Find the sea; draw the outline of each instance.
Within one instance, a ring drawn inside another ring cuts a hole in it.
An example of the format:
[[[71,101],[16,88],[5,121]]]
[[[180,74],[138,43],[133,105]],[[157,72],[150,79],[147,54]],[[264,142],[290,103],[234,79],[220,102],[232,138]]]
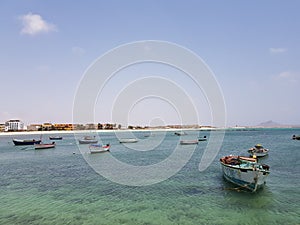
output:
[[[12,138],[39,138],[39,135],[20,135],[0,136],[0,224],[7,225],[11,224],[62,225],[102,225],[133,224],[156,225],[193,225],[197,224],[218,225],[266,225],[270,224],[291,225],[300,225],[300,141],[291,139],[292,135],[300,133],[300,129],[264,129],[247,129],[225,130],[223,142],[220,149],[216,149],[216,156],[205,170],[199,171],[199,164],[209,141],[204,141],[195,146],[190,158],[183,166],[170,177],[156,183],[145,185],[133,185],[121,183],[103,176],[88,163],[84,154],[78,147],[77,140],[73,134],[58,134],[63,136],[63,140],[56,142],[56,147],[52,149],[36,150],[31,146],[14,146]],[[139,143],[123,144],[119,143],[118,136],[115,132],[98,132],[96,138],[111,145],[110,152],[89,155],[104,162],[110,154],[115,158],[125,163],[140,167],[155,164],[168,158],[174,150],[174,146],[178,144],[180,139],[188,138],[194,136],[205,136],[209,139],[218,130],[212,131],[187,130],[185,136],[177,137],[173,131],[161,132],[136,131],[130,134],[142,141],[151,137],[151,141],[160,140],[154,148],[146,151],[136,150],[133,146]],[[258,143],[269,149],[269,155],[258,161],[270,166],[270,174],[264,187],[255,193],[243,190],[224,180],[219,160],[224,155],[248,155],[247,150]],[[48,138],[51,134],[43,134],[43,142],[51,142]]]

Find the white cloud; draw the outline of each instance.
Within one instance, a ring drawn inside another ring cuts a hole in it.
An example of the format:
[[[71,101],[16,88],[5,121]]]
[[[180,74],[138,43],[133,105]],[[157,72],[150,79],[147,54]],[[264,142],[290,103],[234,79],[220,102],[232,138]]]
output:
[[[20,16],[20,19],[22,22],[23,27],[21,31],[21,34],[25,34],[34,35],[41,33],[46,33],[54,31],[58,30],[57,29],[55,25],[47,22],[38,14],[36,14],[28,13],[28,14]]]
[[[286,72],[282,72],[276,77],[283,79],[289,78],[293,77],[293,74],[290,72],[288,71],[284,71]]]
[[[283,71],[285,72],[282,72],[275,76],[275,79],[280,81],[281,82],[286,82],[295,84],[298,83],[298,82],[300,78],[300,74],[295,72],[287,71]]]
[[[287,49],[285,48],[270,48],[269,50],[271,54],[278,54],[282,53],[287,52]]]
[[[76,47],[72,47],[72,53],[77,56],[80,56],[84,54],[85,52],[85,50],[83,48],[75,46]]]

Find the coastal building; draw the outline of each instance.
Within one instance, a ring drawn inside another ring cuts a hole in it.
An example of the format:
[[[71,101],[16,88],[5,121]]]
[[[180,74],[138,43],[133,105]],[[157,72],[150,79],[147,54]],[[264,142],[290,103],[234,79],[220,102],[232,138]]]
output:
[[[5,125],[5,131],[20,131],[24,130],[24,123],[22,121],[18,120],[10,120],[6,122]]]
[[[81,124],[74,124],[73,126],[74,130],[84,130],[85,129],[85,125]]]
[[[49,131],[54,129],[54,127],[52,123],[44,123],[41,128],[41,130],[45,131]]]
[[[85,127],[86,130],[94,130],[98,129],[98,124],[96,124],[88,123],[90,124],[86,124]]]
[[[0,132],[1,132],[5,131],[5,124],[0,124]]]
[[[74,125],[72,124],[53,124],[53,129],[56,130],[74,130]]]
[[[41,129],[42,125],[43,124],[31,124],[27,126],[27,131],[37,131]]]
[[[98,123],[98,126],[97,124],[96,129],[100,130],[105,129],[105,130],[120,129],[121,127],[120,123],[118,126],[115,122],[115,124],[107,123],[103,123],[105,124]]]

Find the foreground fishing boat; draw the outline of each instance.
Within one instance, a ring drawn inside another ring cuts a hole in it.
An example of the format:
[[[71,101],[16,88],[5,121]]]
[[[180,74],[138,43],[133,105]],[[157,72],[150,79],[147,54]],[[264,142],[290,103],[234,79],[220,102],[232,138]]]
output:
[[[220,158],[220,162],[222,167],[223,175],[225,179],[237,185],[242,188],[245,188],[253,192],[264,185],[269,174],[269,166],[264,164],[259,164],[255,158],[251,158],[239,156],[230,156],[232,155]]]
[[[27,139],[29,140],[15,139],[13,139],[13,143],[17,146],[22,145],[32,145],[41,143],[41,140],[29,139],[31,140]]]
[[[251,156],[255,156],[254,155],[257,157],[263,157],[267,155],[268,155],[269,150],[265,148],[260,144],[258,144],[253,147],[255,148],[251,148],[247,151],[249,152]]]
[[[95,153],[99,153],[108,152],[110,151],[110,144],[104,145],[105,146],[98,144],[92,144],[89,146],[90,152],[91,154]]]
[[[55,146],[55,142],[51,142],[53,143],[45,143],[35,144],[34,146],[36,150],[45,149],[54,148]]]
[[[184,145],[191,145],[198,144],[198,140],[183,140],[179,142],[181,143],[179,144]]]

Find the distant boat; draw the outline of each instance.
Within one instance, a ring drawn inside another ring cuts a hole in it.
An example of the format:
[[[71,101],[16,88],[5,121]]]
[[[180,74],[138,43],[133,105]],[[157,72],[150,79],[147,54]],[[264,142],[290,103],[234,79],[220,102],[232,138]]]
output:
[[[99,141],[95,139],[95,136],[85,136],[83,139],[79,140],[79,144],[95,144]]]
[[[22,145],[29,145],[40,144],[41,142],[41,140],[30,139],[29,141],[29,139],[25,140],[19,139],[13,139],[13,143],[17,146]]]
[[[64,138],[61,136],[50,136],[49,139],[52,140],[61,140]]]
[[[134,138],[130,138],[126,139],[120,139],[119,142],[122,143],[134,143],[138,142],[138,139]]]
[[[36,150],[45,149],[54,148],[55,146],[55,142],[51,142],[53,143],[45,143],[35,144],[34,146]]]
[[[178,136],[182,136],[187,134],[183,131],[181,131],[173,133]]]
[[[92,144],[89,146],[90,152],[91,154],[98,153],[109,152],[110,150],[110,144],[104,145],[105,146],[98,144]]]
[[[198,141],[207,141],[207,137],[205,136],[201,138],[200,136],[198,139]]]
[[[259,164],[256,159],[252,158],[245,157],[239,156],[230,156],[232,155],[220,158],[220,162],[222,167],[223,175],[225,179],[239,186],[239,187],[247,189],[253,192],[264,185],[269,174],[269,166],[264,164]]]
[[[253,147],[255,148],[251,148],[247,151],[249,152],[251,156],[255,156],[254,155],[257,157],[263,157],[267,155],[268,155],[269,150],[264,148],[261,144],[258,144]]]
[[[184,145],[189,145],[198,144],[198,140],[183,140],[179,142],[181,143],[179,144]]]
[[[300,140],[300,135],[293,135],[292,138],[294,140]]]

